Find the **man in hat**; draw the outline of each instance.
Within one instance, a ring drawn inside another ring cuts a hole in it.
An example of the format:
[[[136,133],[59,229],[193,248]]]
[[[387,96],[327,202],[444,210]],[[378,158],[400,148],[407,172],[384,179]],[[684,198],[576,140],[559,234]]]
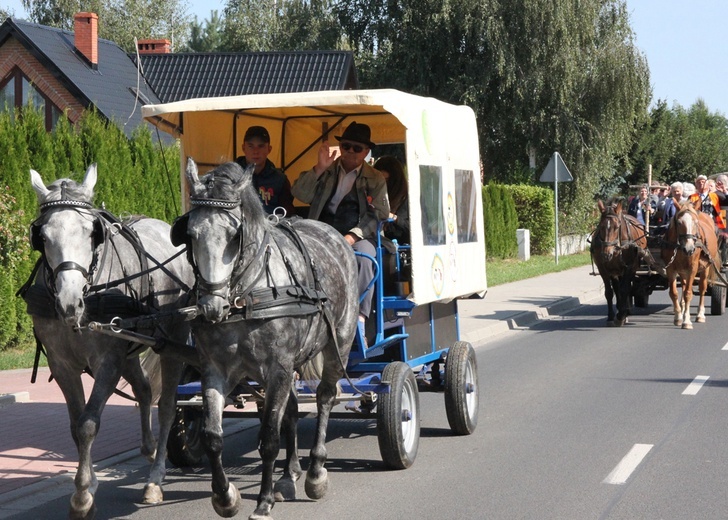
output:
[[[236,157],[236,162],[245,169],[253,163],[255,167],[253,174],[253,184],[267,213],[271,215],[278,206],[284,208],[288,217],[294,215],[293,199],[290,182],[284,173],[269,160],[268,156],[272,150],[269,133],[264,126],[251,126],[246,131],[243,141],[243,156]]]
[[[318,161],[312,170],[303,173],[293,184],[292,194],[303,203],[310,204],[309,217],[329,224],[341,233],[354,250],[376,257],[374,242],[379,221],[387,219],[389,215],[389,204],[385,179],[382,174],[370,166],[365,160],[374,144],[371,140],[370,126],[353,121],[340,136],[335,136],[339,143],[340,155],[330,150],[328,140],[323,142],[318,154]],[[370,261],[357,256],[359,271],[358,283],[360,294],[367,293],[360,304],[359,328],[364,338],[365,321],[370,315],[373,288],[367,289],[373,277],[373,267]]]

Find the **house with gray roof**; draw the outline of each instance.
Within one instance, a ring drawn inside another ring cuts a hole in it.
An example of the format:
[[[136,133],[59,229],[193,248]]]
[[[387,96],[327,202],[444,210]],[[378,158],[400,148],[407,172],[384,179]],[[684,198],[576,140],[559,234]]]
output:
[[[46,117],[46,127],[49,131],[65,112],[72,123],[77,122],[84,110],[93,107],[104,117],[121,126],[129,136],[139,124],[147,124],[141,117],[141,106],[201,97],[211,97],[266,93],[356,89],[358,84],[352,53],[341,51],[317,51],[238,53],[172,53],[169,40],[150,39],[138,41],[138,52],[130,56],[114,42],[98,38],[98,16],[93,13],[77,13],[74,18],[74,32],[32,23],[15,18],[7,18],[0,26],[0,109],[16,110],[27,104],[30,97],[35,105],[44,107]]]

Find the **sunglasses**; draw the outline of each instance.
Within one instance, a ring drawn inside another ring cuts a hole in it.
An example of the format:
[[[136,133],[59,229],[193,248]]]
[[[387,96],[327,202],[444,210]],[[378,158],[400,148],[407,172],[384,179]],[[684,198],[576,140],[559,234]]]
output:
[[[364,149],[364,147],[360,145],[348,143],[341,143],[339,147],[345,151],[353,150],[356,153],[361,153]]]

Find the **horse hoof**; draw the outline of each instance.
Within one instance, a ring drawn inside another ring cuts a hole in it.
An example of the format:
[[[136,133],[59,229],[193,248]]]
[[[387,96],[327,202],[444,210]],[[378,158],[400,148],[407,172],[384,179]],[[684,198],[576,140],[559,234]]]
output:
[[[161,486],[154,483],[149,483],[145,485],[143,496],[143,504],[158,504],[163,502],[163,492]]]
[[[276,502],[292,501],[296,499],[296,483],[294,479],[289,476],[284,476],[275,483],[274,490],[274,498]]]
[[[95,517],[96,511],[96,507],[93,495],[87,491],[80,494],[74,494],[71,499],[71,508],[69,512],[69,519],[74,520],[91,520]]]
[[[682,329],[687,330],[692,330],[693,328],[693,327],[692,323],[683,323],[682,325]]]
[[[214,510],[220,517],[227,518],[233,517],[239,512],[240,498],[240,494],[234,485],[229,484],[226,493],[223,495],[213,494],[211,499]]]
[[[701,316],[697,317],[695,321],[698,323],[704,323],[706,322],[706,318],[704,317],[699,317]]]
[[[328,478],[326,469],[322,468],[319,473],[319,477],[313,477],[309,471],[305,483],[305,491],[307,496],[312,499],[317,500],[323,498],[328,490]]]
[[[674,325],[679,327],[682,326],[683,322],[681,319],[674,319]]]

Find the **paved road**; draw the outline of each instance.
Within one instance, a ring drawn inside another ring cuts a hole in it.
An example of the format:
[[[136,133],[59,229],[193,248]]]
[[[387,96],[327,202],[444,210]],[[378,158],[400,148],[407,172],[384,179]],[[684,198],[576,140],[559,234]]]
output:
[[[0,448],[0,518],[6,517],[37,503],[41,492],[44,500],[70,495],[71,477],[75,469],[76,453],[68,431],[68,422],[62,398],[54,382],[48,383],[48,371],[41,371],[38,382],[31,386],[29,370],[0,372],[0,399],[0,436],[4,441]],[[601,293],[601,281],[590,274],[591,267],[584,267],[490,289],[485,299],[464,301],[460,303],[462,339],[479,346],[494,341],[506,331],[528,328],[550,316],[562,314],[584,302],[598,298]],[[109,468],[112,474],[121,463],[131,467],[146,467],[146,462],[138,456],[139,433],[136,409],[121,398],[113,397],[103,414],[101,430],[92,452],[98,469]],[[246,427],[239,422],[229,421],[226,432],[231,433]]]

